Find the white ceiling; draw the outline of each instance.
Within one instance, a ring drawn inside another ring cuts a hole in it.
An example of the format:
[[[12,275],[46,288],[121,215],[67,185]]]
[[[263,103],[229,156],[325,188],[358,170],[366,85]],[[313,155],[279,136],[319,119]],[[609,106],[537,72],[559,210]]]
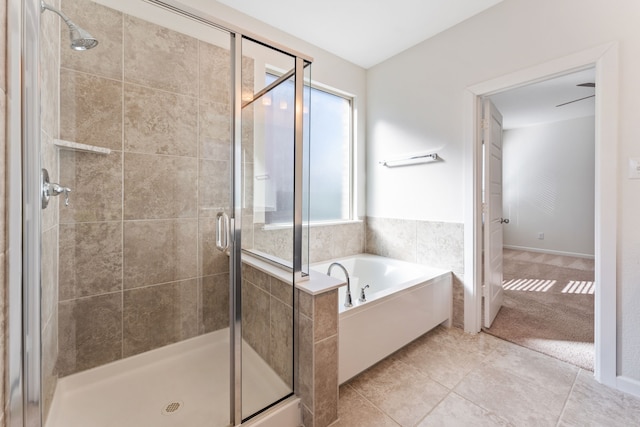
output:
[[[217,0],[222,3],[365,68],[369,68],[503,1],[498,0],[278,0]],[[595,81],[595,69],[589,69],[514,89],[491,96],[492,100],[504,116],[503,128],[508,129],[595,115],[595,98],[590,98],[560,107],[555,105],[594,94],[594,88],[578,87],[577,84]]]
[[[222,3],[306,41],[365,68],[369,68],[428,38],[433,36],[465,20],[502,1],[498,0],[325,0],[318,1],[307,0],[217,0]]]
[[[586,70],[554,78],[544,81],[499,93],[489,97],[503,116],[503,129],[509,129],[523,127],[539,124],[595,115],[595,98],[589,98],[559,107],[555,106],[563,103],[595,94],[595,88],[576,86],[582,83],[595,82],[595,68]]]

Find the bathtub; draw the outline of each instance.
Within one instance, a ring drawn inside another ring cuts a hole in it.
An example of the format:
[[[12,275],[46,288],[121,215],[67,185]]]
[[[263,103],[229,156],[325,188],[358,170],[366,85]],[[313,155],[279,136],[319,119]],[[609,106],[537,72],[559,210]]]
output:
[[[311,268],[325,274],[331,262],[340,262],[347,270],[350,277],[353,307],[344,307],[346,285],[339,289],[339,383],[341,384],[409,343],[438,325],[450,326],[452,313],[452,276],[450,271],[425,266],[369,254],[362,254],[312,265]],[[334,267],[331,276],[345,279],[342,270]],[[365,285],[366,302],[359,301],[361,290]]]

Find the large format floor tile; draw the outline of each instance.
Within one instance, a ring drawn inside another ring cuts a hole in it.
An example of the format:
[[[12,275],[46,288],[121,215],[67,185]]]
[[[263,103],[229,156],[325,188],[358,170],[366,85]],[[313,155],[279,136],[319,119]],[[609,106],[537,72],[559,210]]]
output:
[[[364,397],[387,414],[402,426],[413,426],[435,407],[448,393],[449,389],[432,380],[427,376],[416,369],[409,366],[398,359],[391,356],[360,375],[350,383],[353,388]]]
[[[596,382],[589,371],[581,371],[576,381],[558,426],[594,426],[623,427],[640,425],[640,400],[618,391],[604,386]]]
[[[508,422],[495,414],[486,410],[454,393],[450,393],[422,422],[418,424],[418,427],[438,427],[453,426],[498,427],[511,426]]]
[[[340,388],[339,421],[331,427],[358,427],[397,426],[425,427],[444,426],[460,427],[547,426],[559,427],[580,426],[640,426],[640,399],[607,387],[595,381],[592,373],[548,356],[482,333],[474,335],[466,334],[459,329],[438,327],[351,380]]]

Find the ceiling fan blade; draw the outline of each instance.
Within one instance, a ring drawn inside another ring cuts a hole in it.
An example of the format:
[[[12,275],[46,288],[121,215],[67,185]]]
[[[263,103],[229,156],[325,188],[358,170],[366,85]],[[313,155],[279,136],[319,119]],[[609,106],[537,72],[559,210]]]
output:
[[[592,83],[587,82],[587,83],[578,84],[575,86],[582,87],[595,87],[596,85],[595,83],[591,82]]]
[[[590,98],[595,97],[595,95],[591,95],[589,96],[577,99],[567,102],[557,105],[556,106],[556,107],[560,107],[566,105],[583,100]]]

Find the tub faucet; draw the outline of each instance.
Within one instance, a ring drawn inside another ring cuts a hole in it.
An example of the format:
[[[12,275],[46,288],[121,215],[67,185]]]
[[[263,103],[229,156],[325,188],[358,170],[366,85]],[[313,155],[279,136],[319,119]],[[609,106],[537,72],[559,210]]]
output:
[[[353,306],[350,288],[350,280],[348,272],[346,268],[341,264],[337,262],[334,262],[329,265],[327,272],[327,275],[330,276],[331,271],[334,266],[337,266],[341,268],[346,278],[347,287],[346,292],[346,296],[344,306],[347,307],[351,307]]]
[[[361,302],[366,302],[366,297],[365,290],[371,286],[367,285],[364,285],[366,286],[361,287],[361,292],[360,297],[358,301]]]

